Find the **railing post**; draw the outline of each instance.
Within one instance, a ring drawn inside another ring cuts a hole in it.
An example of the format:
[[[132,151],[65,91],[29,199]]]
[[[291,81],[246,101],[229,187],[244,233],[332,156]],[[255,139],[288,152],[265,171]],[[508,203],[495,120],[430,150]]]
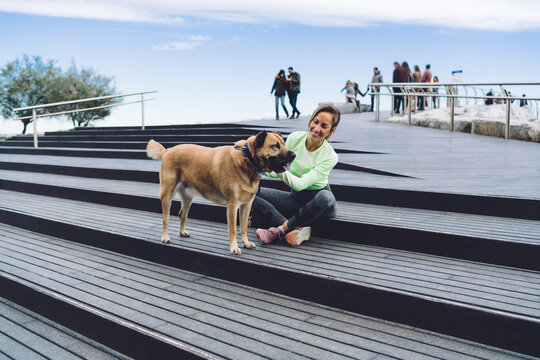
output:
[[[37,120],[36,113],[35,109],[32,109],[33,125],[33,130],[34,144],[34,148],[38,148],[38,144],[37,127]]]
[[[455,98],[453,97],[451,97],[449,98],[451,107],[450,112],[450,127],[449,131],[454,132],[454,128],[455,108]],[[453,95],[453,88],[452,90],[449,86],[447,90],[449,94],[449,95]]]
[[[510,136],[510,122],[511,102],[509,98],[508,99],[509,94],[506,90],[503,85],[500,85],[500,86],[503,96],[507,97],[506,99],[506,103],[505,124],[505,139],[509,140]]]
[[[408,103],[408,125],[412,125],[412,108],[411,104],[412,100],[412,97],[409,91],[404,87],[403,90],[407,95]]]
[[[379,122],[380,120],[380,96],[378,91],[376,94],[376,121]]]
[[[506,118],[505,135],[505,139],[510,139],[510,121],[511,105],[511,101],[510,99],[506,99]]]
[[[141,114],[142,126],[142,130],[145,130],[145,126],[144,111],[144,94],[141,93]]]

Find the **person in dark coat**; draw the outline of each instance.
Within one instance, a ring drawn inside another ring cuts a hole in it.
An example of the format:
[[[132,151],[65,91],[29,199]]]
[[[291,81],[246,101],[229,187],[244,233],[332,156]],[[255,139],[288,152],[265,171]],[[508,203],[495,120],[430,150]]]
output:
[[[297,118],[299,117],[300,113],[296,106],[298,94],[300,93],[300,74],[294,71],[293,67],[288,67],[289,75],[288,79],[289,83],[289,88],[288,92],[289,100],[291,106],[293,110],[290,118],[292,119],[295,118],[295,113]]]
[[[430,68],[430,64],[426,64],[424,74],[422,75],[421,82],[424,83],[430,83],[432,78],[432,74]],[[426,98],[428,97],[420,96],[419,106],[419,110],[424,110],[425,108],[426,102]],[[429,91],[429,89],[422,88],[421,92],[425,92]]]
[[[485,101],[485,105],[493,105],[494,101],[492,98],[487,98]],[[486,96],[493,96],[493,94],[492,90],[489,90],[486,94]]]
[[[378,68],[374,66],[373,70],[374,74],[372,78],[372,83],[383,83],[383,77]],[[371,90],[372,90],[371,97],[371,102],[370,111],[374,111],[374,102],[375,94],[378,94],[380,90],[380,86],[373,86]]]
[[[520,107],[522,107],[528,105],[527,99],[525,99],[526,95],[524,94],[522,95],[524,99],[520,99]]]
[[[285,72],[282,68],[278,74],[275,78],[273,86],[271,90],[271,94],[274,93],[275,98],[275,102],[276,120],[279,120],[279,103],[280,101],[287,118],[289,116],[288,110],[284,104],[285,94],[289,87],[289,83],[285,76]]]
[[[394,63],[393,82],[396,83],[407,83],[409,79],[408,80],[408,75],[406,70],[401,66],[400,66],[399,62],[395,61]],[[399,115],[399,110],[403,101],[403,96],[398,94],[403,92],[400,87],[394,87],[393,90],[395,94],[394,97],[394,112]]]

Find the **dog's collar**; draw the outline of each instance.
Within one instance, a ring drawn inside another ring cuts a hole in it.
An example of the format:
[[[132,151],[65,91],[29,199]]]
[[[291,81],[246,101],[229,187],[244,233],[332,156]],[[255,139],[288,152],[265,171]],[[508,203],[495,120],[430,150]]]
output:
[[[247,159],[244,163],[251,168],[261,176],[265,176],[265,173],[255,162],[247,144],[244,146],[240,146],[234,145],[235,150],[239,150],[243,151],[244,155]]]

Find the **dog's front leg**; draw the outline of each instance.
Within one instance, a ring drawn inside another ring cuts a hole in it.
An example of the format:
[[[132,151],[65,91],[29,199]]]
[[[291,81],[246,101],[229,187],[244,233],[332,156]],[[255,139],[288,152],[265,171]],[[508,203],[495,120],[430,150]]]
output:
[[[237,238],[236,240],[237,235],[236,226],[237,218],[238,204],[230,201],[227,205],[227,219],[229,236],[230,246],[230,253],[236,255],[240,255],[241,251],[237,244]]]
[[[243,244],[245,248],[255,248],[256,246],[253,242],[249,242],[248,240],[247,231],[249,219],[249,215],[253,200],[246,204],[240,205],[240,225],[241,237]]]

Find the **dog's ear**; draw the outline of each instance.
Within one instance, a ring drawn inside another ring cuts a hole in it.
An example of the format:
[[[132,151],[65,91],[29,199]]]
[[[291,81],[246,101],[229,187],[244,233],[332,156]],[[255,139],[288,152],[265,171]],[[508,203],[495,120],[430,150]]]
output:
[[[283,136],[278,132],[274,132],[272,133],[278,136],[283,140],[284,140]]]
[[[256,136],[255,141],[255,149],[256,149],[263,146],[267,136],[267,132],[266,131],[262,131]]]

